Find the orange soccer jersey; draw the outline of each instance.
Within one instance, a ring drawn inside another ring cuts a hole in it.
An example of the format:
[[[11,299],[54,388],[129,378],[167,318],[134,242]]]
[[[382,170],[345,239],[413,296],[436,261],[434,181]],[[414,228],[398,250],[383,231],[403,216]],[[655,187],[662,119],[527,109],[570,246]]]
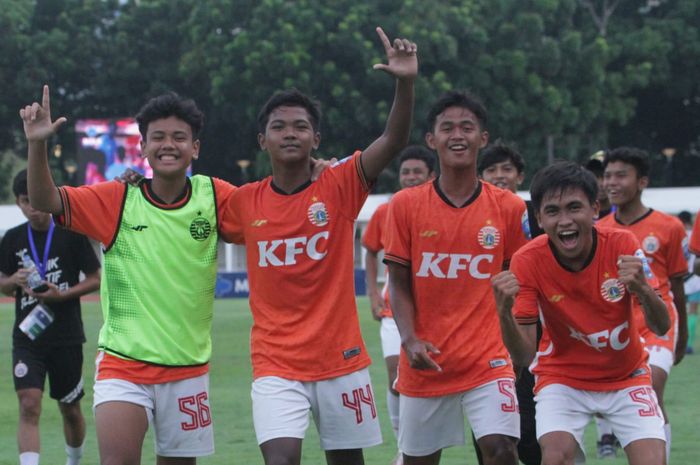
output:
[[[385,227],[389,204],[385,203],[377,207],[369,221],[362,237],[362,245],[371,252],[376,253],[384,249],[384,245]],[[386,279],[385,284],[382,290],[382,295],[384,302],[384,309],[381,314],[382,317],[393,317],[390,307],[388,292],[388,270],[385,274]]]
[[[536,238],[514,255],[510,268],[521,286],[512,311],[520,324],[534,324],[539,318],[542,322],[543,332],[537,355],[530,368],[536,378],[536,392],[548,384],[563,384],[576,389],[596,391],[609,391],[642,384],[650,384],[649,368],[646,363],[647,356],[633,316],[634,306],[632,295],[616,278],[618,269],[617,262],[620,255],[635,255],[643,257],[638,241],[630,232],[595,226],[593,248],[587,265],[581,271],[573,272],[559,263],[554,255],[546,235]],[[658,282],[645,264],[650,285],[657,287]]]
[[[700,256],[700,211],[698,211],[695,220],[692,232],[690,241],[689,246],[690,251],[696,255]]]
[[[401,394],[419,397],[441,396],[468,390],[499,378],[513,377],[512,364],[502,340],[490,279],[499,272],[515,251],[527,241],[522,224],[528,220],[524,201],[512,193],[481,182],[472,198],[463,207],[455,207],[440,190],[439,180],[398,192],[390,202],[384,260],[411,268],[412,291],[415,308],[415,329],[417,337],[430,342],[442,352],[433,358],[443,368],[442,372],[410,369],[404,350],[401,354],[397,389]]]
[[[89,186],[73,187],[60,187],[59,192],[63,205],[64,213],[58,218],[58,222],[65,227],[85,235],[102,243],[104,248],[108,249],[112,246],[117,234],[126,195],[127,185],[112,181]],[[189,378],[208,372],[208,364],[192,367],[166,367],[118,357],[105,353],[100,355],[96,379],[100,380],[105,379],[117,378],[136,383],[160,383]],[[165,210],[176,209],[188,203],[192,192],[189,181],[182,197],[173,203],[165,204],[150,189],[150,180],[141,183],[141,194],[152,204]],[[216,178],[211,178],[215,190],[217,205],[217,212],[222,212],[231,194],[235,191],[236,187]]]
[[[317,381],[341,376],[368,366],[370,361],[360,333],[354,293],[354,222],[368,194],[368,189],[358,152],[323,172],[317,182],[310,182],[288,195],[275,187],[272,178],[242,186],[232,197],[229,207],[233,221],[222,224],[222,230],[235,233],[234,241],[246,244],[251,309],[254,321],[251,336],[251,354],[254,378],[276,376],[299,381]]]
[[[671,328],[666,335],[659,337],[647,328],[641,308],[635,315],[640,332],[648,346],[661,346],[675,352],[676,323],[678,318],[671,291],[669,278],[686,275],[688,268],[687,262],[684,252],[685,230],[681,222],[676,217],[650,209],[648,213],[629,225],[625,225],[619,222],[614,214],[608,215],[597,223],[599,227],[609,227],[628,230],[634,234],[640,242],[654,274],[659,282],[659,290],[664,301],[669,309],[669,313],[671,320]]]

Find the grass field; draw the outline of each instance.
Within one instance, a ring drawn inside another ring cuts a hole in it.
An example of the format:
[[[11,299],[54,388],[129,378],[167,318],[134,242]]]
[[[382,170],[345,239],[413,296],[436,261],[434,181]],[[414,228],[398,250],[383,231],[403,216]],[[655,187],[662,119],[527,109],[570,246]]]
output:
[[[249,391],[251,379],[249,356],[249,334],[251,319],[246,300],[217,300],[213,330],[214,351],[211,366],[211,400],[215,425],[216,455],[198,460],[203,465],[248,465],[263,463],[253,433]],[[700,417],[700,389],[698,381],[700,370],[700,355],[688,356],[673,373],[666,391],[666,403],[673,426],[672,464],[693,465],[700,462],[700,443],[697,439],[698,421]],[[11,332],[13,317],[13,305],[0,303],[0,329],[4,342],[0,347],[0,399],[4,399],[0,406],[0,437],[0,465],[18,463],[15,435],[18,411],[11,378]],[[368,349],[374,361],[371,371],[385,443],[365,451],[366,464],[371,465],[389,464],[395,452],[395,443],[386,412],[385,400],[386,378],[379,341],[378,324],[370,319],[367,299],[361,297],[358,302],[362,327]],[[84,303],[83,313],[88,339],[85,349],[86,363],[84,369],[86,384],[86,397],[82,402],[88,426],[84,464],[98,464],[96,441],[91,410],[93,365],[97,333],[101,323],[101,314],[97,303]],[[43,464],[64,464],[65,456],[60,418],[54,402],[45,397],[41,426]],[[303,464],[325,464],[314,427],[310,427],[304,445]],[[445,449],[441,464],[476,464],[470,443],[464,447]],[[587,438],[589,464],[617,465],[627,463],[624,458],[601,461],[595,459],[593,430],[589,428]],[[144,464],[155,464],[152,438],[149,432],[142,457]]]

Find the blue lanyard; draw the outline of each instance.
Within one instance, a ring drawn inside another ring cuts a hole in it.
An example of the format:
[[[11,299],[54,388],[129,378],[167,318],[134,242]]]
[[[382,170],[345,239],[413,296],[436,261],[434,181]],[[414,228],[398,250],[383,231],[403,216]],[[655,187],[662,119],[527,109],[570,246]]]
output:
[[[51,220],[44,248],[43,261],[39,261],[36,247],[31,227],[29,223],[27,223],[28,238],[33,260],[36,265],[42,279],[44,279],[47,271],[48,257],[55,226],[53,219],[52,217]]]

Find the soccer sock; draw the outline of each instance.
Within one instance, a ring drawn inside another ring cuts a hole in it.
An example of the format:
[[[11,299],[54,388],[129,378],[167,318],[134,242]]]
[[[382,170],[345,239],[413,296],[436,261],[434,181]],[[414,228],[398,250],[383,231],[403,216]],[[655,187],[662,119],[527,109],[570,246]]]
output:
[[[396,437],[398,437],[399,419],[399,407],[400,403],[398,395],[394,394],[389,390],[387,390],[387,405],[392,428]]]
[[[688,343],[687,347],[693,348],[694,344],[695,334],[698,316],[697,314],[690,314],[687,316],[688,322]]]
[[[40,454],[37,452],[24,452],[19,454],[20,465],[39,465],[39,460]]]
[[[66,444],[65,449],[67,456],[67,460],[66,465],[79,465],[83,454],[83,445],[76,447],[72,447]]]
[[[606,419],[600,418],[596,416],[595,420],[597,427],[598,437],[597,435],[598,441],[601,441],[603,435],[609,435],[613,434],[612,428],[610,424]]]
[[[672,436],[671,431],[671,427],[670,423],[668,423],[664,425],[664,429],[666,440],[666,463],[670,465],[671,438]]]

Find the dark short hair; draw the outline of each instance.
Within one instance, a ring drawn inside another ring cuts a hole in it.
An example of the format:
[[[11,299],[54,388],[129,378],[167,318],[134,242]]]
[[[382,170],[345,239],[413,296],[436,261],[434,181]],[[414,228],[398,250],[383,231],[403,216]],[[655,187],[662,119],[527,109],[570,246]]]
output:
[[[691,224],[692,222],[692,217],[691,213],[685,210],[683,210],[677,215],[680,220],[685,224]]]
[[[320,132],[321,114],[320,104],[315,100],[296,89],[292,88],[287,90],[277,91],[268,99],[259,112],[257,118],[258,129],[261,134],[264,134],[271,113],[277,108],[286,106],[289,107],[300,107],[305,109],[311,122],[314,132]]]
[[[487,121],[487,110],[479,98],[472,94],[467,92],[449,91],[441,96],[431,107],[426,118],[428,125],[428,130],[433,131],[437,117],[448,108],[453,107],[460,107],[465,108],[472,112],[476,117],[482,130],[486,129]]]
[[[146,140],[148,128],[149,124],[155,120],[164,119],[173,116],[185,122],[191,127],[193,140],[197,140],[204,123],[204,115],[193,100],[184,98],[173,92],[169,92],[151,99],[141,108],[135,118],[138,124],[139,130],[143,139]]]
[[[647,152],[638,148],[630,147],[620,147],[607,151],[603,161],[603,166],[605,169],[610,162],[620,162],[632,165],[635,169],[638,177],[645,177],[649,176],[650,170],[650,162]]]
[[[492,144],[488,145],[485,149],[481,151],[480,158],[478,165],[478,172],[481,174],[491,166],[501,162],[510,161],[516,168],[518,173],[520,174],[524,171],[525,165],[524,159],[518,151],[512,146],[498,140]]]
[[[592,173],[597,177],[595,178],[602,178],[604,174],[604,167],[602,161],[594,158],[590,158],[583,167]]]
[[[12,187],[14,195],[18,198],[21,195],[28,195],[27,174],[27,170],[23,169],[16,174],[13,180],[13,185]]]
[[[571,189],[581,189],[592,205],[597,200],[598,184],[594,175],[577,163],[569,161],[555,161],[554,163],[543,168],[536,173],[532,180],[530,188],[531,200],[535,211],[539,211],[543,199],[547,194],[559,192],[564,192]]]
[[[419,160],[424,162],[430,172],[434,172],[436,162],[435,155],[427,148],[421,145],[411,145],[404,148],[399,154],[399,167],[407,160]]]

